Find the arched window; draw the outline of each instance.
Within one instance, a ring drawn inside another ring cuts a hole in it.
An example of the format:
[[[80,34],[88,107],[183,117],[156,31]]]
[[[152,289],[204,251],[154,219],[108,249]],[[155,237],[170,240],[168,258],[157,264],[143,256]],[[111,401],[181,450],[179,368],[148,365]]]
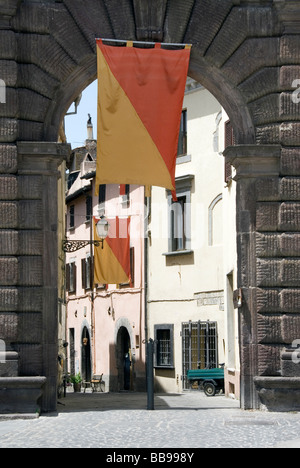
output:
[[[212,202],[209,207],[208,212],[208,242],[209,246],[220,245],[222,244],[223,236],[222,208],[221,202],[223,198],[222,194],[219,194]]]

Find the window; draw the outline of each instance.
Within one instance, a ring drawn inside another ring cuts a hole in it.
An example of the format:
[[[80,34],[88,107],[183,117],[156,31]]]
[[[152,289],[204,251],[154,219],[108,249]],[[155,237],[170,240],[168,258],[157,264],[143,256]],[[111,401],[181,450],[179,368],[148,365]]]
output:
[[[186,378],[187,371],[197,369],[206,369],[218,367],[218,343],[217,322],[190,322],[182,323],[182,340],[183,362],[183,385],[184,389],[190,388]]]
[[[154,326],[155,344],[155,367],[174,368],[174,325],[170,324],[163,324]]]
[[[225,141],[224,143],[225,149],[229,146],[235,145],[235,140],[233,128],[230,120],[228,120],[225,124]],[[228,183],[231,181],[232,177],[232,167],[230,162],[225,162],[225,182]]]
[[[76,263],[74,262],[72,262],[66,265],[66,288],[69,293],[71,293],[75,294],[76,292],[76,282],[77,270]]]
[[[82,284],[82,289],[92,289],[92,263],[90,255],[86,258],[81,260],[81,264]]]
[[[181,116],[180,128],[178,144],[178,156],[186,155],[187,153],[187,110],[183,110]]]
[[[74,229],[75,227],[75,206],[73,205],[70,206],[70,210],[69,227],[70,229]]]
[[[130,185],[128,184],[121,184],[120,187],[120,194],[122,201],[122,207],[125,208],[129,208],[130,204]]]
[[[176,179],[176,184],[177,202],[173,202],[172,195],[169,191],[168,197],[169,219],[169,240],[168,253],[163,255],[169,255],[181,253],[191,253],[191,188],[194,177],[193,174]]]
[[[106,185],[102,184],[100,185],[99,186],[99,196],[98,200],[99,208],[99,215],[103,215],[105,214],[105,210],[106,192]]]
[[[86,199],[86,222],[90,222],[92,218],[92,198],[91,196],[87,196]]]
[[[171,208],[171,242],[172,244],[171,249],[173,252],[185,250],[186,247],[185,224],[186,196],[177,196],[177,202],[172,201]]]

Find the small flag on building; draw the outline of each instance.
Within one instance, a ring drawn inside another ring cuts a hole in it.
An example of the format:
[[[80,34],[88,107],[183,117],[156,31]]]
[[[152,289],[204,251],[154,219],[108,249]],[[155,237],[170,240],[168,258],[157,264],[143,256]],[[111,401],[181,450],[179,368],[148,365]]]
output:
[[[160,186],[175,191],[175,170],[182,108],[190,56],[190,46],[180,49],[173,50],[162,48],[160,43],[153,48],[145,48],[133,47],[133,42],[128,42],[126,47],[104,45],[102,39],[97,39],[98,75],[98,128],[97,137],[98,143],[97,158],[96,187],[102,184],[133,184],[149,186]]]
[[[130,269],[130,218],[122,218],[116,217],[116,218],[108,220],[109,224],[108,236],[103,240],[103,247],[95,247],[94,252],[94,284],[110,284],[129,283],[131,278]],[[99,240],[96,229],[96,224],[94,221],[94,239]]]

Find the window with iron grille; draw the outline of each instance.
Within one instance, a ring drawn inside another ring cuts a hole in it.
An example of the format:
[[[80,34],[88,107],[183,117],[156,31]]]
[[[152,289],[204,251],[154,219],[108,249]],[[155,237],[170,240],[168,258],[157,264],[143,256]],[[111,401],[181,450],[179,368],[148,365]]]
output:
[[[202,321],[195,322],[191,322],[182,323],[182,331],[183,373],[183,388],[185,389],[190,388],[186,378],[187,372],[189,370],[215,368],[219,366],[218,357],[218,337],[217,322],[200,322]]]
[[[155,367],[174,368],[174,355],[173,357],[174,349],[174,325],[170,324],[163,324],[159,325],[155,325],[154,329],[155,339]]]

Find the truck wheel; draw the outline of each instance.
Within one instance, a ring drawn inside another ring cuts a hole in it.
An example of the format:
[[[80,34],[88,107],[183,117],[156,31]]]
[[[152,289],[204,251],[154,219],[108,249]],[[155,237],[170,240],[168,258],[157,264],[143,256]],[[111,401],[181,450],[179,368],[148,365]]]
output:
[[[211,397],[215,396],[216,392],[216,388],[214,384],[210,382],[208,382],[204,384],[204,394],[205,392],[206,396]]]

